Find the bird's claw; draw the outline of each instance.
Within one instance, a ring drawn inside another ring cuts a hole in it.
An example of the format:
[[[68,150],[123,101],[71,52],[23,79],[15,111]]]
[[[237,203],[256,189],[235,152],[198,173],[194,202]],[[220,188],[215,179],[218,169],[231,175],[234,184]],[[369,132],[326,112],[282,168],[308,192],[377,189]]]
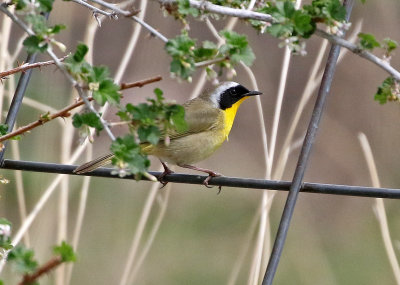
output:
[[[210,172],[208,177],[203,181],[203,185],[208,188],[213,188],[213,186],[209,186],[208,182],[214,177],[218,177],[222,176],[222,174],[214,172]],[[218,190],[219,188],[217,195],[220,194],[221,190],[222,190],[222,186],[218,186]]]
[[[164,172],[160,175],[157,178],[157,180],[163,185],[158,189],[161,189],[165,187],[168,183],[169,182],[164,180],[165,176],[171,174],[175,172],[173,171],[168,168],[164,168]]]
[[[166,181],[160,181],[159,179],[159,182],[163,185],[158,189],[162,189],[169,183]]]

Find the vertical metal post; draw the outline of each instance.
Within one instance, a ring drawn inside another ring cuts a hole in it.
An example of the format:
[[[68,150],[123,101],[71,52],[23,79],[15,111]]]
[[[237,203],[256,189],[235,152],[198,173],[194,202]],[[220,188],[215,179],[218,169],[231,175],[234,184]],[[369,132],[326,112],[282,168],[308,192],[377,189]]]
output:
[[[284,245],[298,195],[302,185],[304,175],[312,148],[322,115],[326,101],[326,99],[329,93],[337,61],[340,51],[340,46],[336,45],[332,45],[329,54],[318,95],[306,134],[292,182],[286,202],[281,219],[273,247],[270,258],[262,284],[265,285],[271,285],[273,281],[280,259]],[[353,0],[345,0],[344,5],[347,11],[346,19],[348,22],[353,4]]]

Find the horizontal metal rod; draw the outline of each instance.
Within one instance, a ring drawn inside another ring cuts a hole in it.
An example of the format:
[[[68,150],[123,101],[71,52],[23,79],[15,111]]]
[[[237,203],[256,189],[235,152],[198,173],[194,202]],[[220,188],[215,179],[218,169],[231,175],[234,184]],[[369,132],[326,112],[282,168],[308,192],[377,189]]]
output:
[[[400,199],[400,189],[378,188],[359,186],[338,185],[334,184],[308,183],[304,182],[301,188],[301,192],[324,194],[328,194],[352,196],[365,197],[383,198]],[[111,178],[122,179],[135,179],[132,175],[121,177],[111,174],[112,168],[100,168],[84,175],[78,175],[72,172],[78,166],[74,165],[69,165],[50,163],[11,160],[5,159],[2,168],[5,169],[52,173],[65,174],[81,176],[87,176]],[[292,182],[286,181],[281,181],[243,178],[229,177],[223,176],[210,179],[209,185],[243,188],[287,191],[290,187]],[[174,173],[165,176],[165,181],[177,183],[194,184],[202,184],[206,176],[200,175],[194,175]],[[153,175],[157,177],[162,173],[160,172],[149,172]],[[141,179],[146,181],[146,178]]]

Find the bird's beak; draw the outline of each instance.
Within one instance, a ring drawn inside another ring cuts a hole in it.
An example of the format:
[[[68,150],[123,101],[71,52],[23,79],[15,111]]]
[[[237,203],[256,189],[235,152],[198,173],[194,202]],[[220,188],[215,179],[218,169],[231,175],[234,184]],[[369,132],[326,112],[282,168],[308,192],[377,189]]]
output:
[[[264,94],[262,92],[256,91],[249,91],[249,92],[244,95],[247,96],[252,96]]]

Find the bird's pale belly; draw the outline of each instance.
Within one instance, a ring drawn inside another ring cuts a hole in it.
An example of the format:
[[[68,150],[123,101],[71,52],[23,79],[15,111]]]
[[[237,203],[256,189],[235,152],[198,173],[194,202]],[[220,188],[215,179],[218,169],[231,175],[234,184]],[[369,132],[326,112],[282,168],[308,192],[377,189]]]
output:
[[[215,150],[219,148],[226,138],[225,132],[222,130],[211,130],[213,131],[202,132],[197,134],[193,134],[171,140],[170,144],[167,146],[161,141],[157,146],[149,148],[144,151],[148,154],[153,155],[168,163],[177,164],[192,164],[201,161],[205,159],[215,152]]]

